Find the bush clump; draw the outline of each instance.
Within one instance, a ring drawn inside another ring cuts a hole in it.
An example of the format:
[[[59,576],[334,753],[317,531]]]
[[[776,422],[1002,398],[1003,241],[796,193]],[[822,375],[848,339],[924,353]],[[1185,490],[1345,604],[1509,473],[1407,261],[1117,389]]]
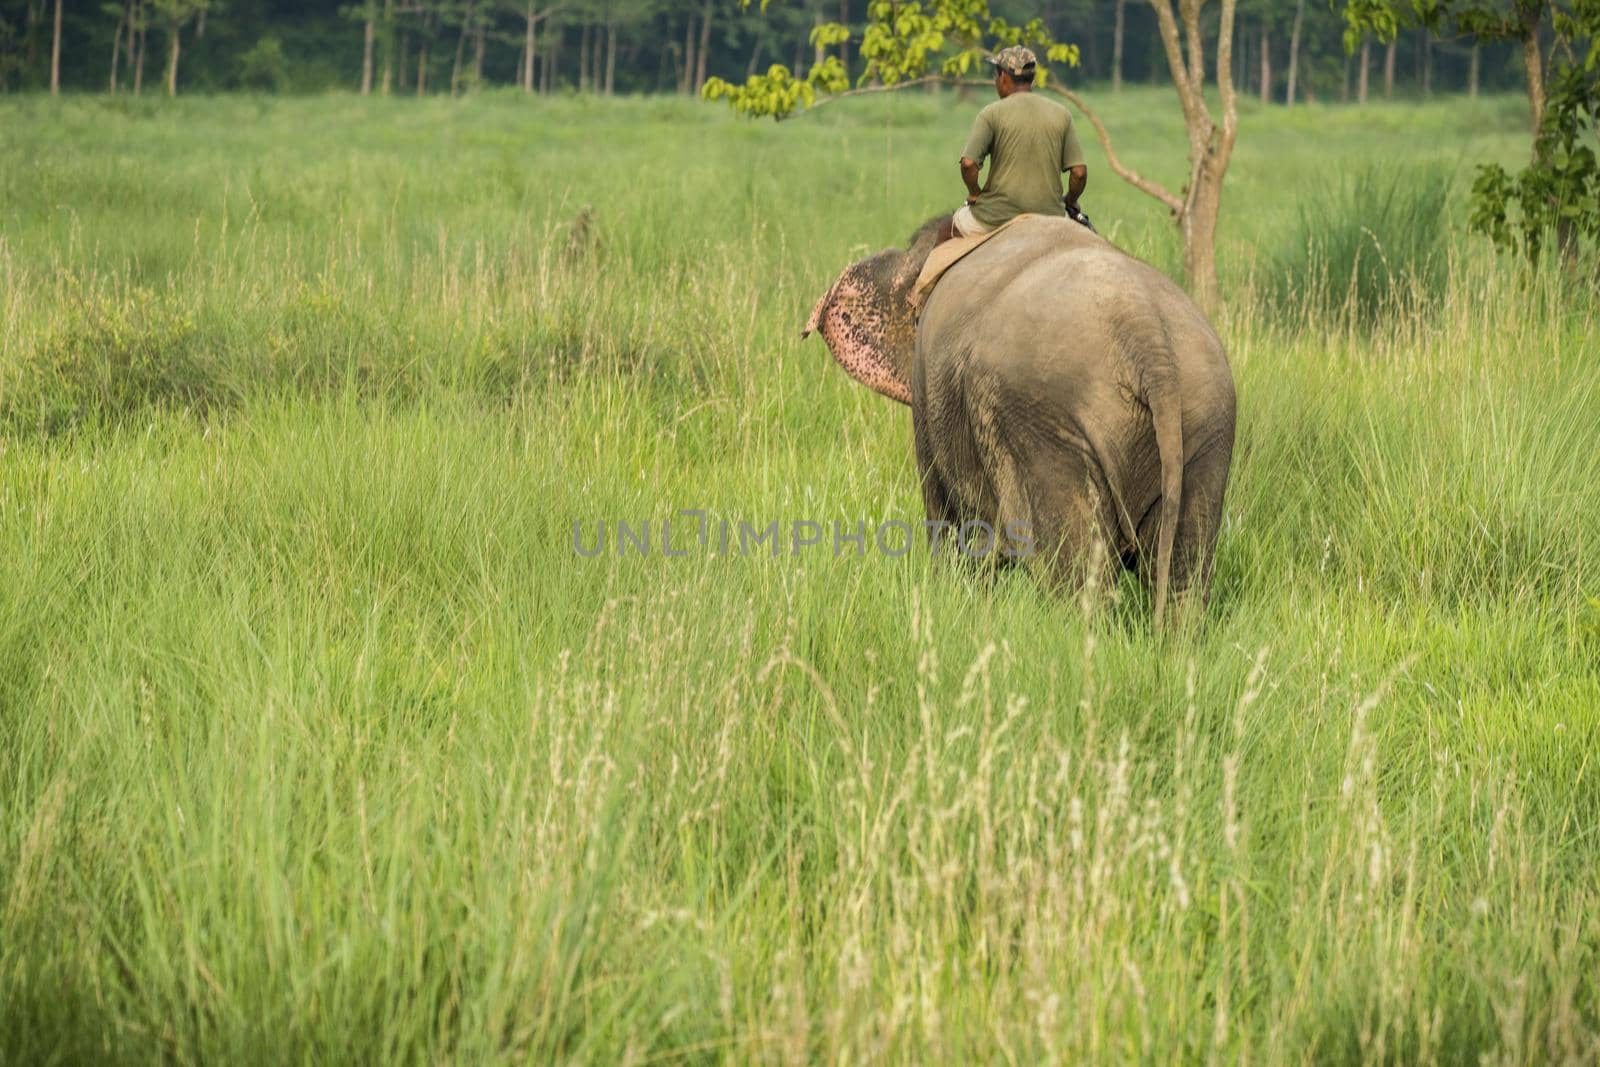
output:
[[[116,421],[150,408],[204,409],[226,401],[229,390],[206,355],[208,348],[193,316],[146,289],[136,289],[120,298],[88,293],[72,306],[64,321],[10,370],[0,404],[0,422],[12,431],[54,436],[86,422]]]
[[[284,91],[290,84],[289,63],[281,42],[277,37],[269,35],[262,37],[239,58],[238,77],[240,87],[249,90],[278,93]]]
[[[1302,199],[1297,220],[1280,252],[1269,260],[1263,288],[1269,305],[1281,319],[1316,319],[1370,327],[1386,316],[1412,314],[1437,304],[1447,281],[1446,211],[1454,183],[1453,175],[1443,167],[1403,168],[1379,164],[1343,174]]]

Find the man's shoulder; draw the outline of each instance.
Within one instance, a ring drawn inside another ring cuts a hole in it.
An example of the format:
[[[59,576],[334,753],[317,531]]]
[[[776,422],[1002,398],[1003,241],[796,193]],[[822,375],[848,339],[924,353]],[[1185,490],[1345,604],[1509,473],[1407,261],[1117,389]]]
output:
[[[1019,92],[987,105],[981,113],[992,119],[1004,116],[1037,121],[1041,118],[1058,119],[1065,117],[1070,122],[1070,112],[1061,104],[1040,95],[1036,92]]]
[[[1000,113],[1001,106],[1007,101],[1003,99],[999,99],[991,102],[981,108],[977,114],[976,119],[985,121],[992,120]]]

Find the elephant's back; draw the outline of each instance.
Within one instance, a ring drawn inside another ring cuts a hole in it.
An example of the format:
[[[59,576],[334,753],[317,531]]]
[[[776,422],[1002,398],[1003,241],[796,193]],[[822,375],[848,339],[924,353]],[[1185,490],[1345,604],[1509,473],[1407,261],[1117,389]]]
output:
[[[1182,378],[1213,380],[1220,371],[1232,387],[1222,343],[1194,301],[1167,276],[1069,219],[1023,219],[952,266],[925,303],[918,336],[940,340],[923,348],[923,357],[934,362],[976,359],[1007,365],[1030,380],[1062,374],[1078,385],[1085,373],[1104,373],[1121,357],[1166,356]]]

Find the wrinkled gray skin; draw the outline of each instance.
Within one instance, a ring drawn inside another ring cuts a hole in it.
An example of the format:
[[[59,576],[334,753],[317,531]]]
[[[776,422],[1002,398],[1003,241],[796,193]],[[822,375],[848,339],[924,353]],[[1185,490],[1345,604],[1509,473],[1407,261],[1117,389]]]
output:
[[[1165,276],[1069,219],[1039,218],[1020,221],[952,266],[930,295],[918,322],[907,298],[944,219],[923,226],[907,250],[891,249],[850,266],[818,302],[805,331],[820,330],[836,360],[856,379],[912,408],[916,457],[928,519],[960,524],[975,519],[1025,534],[999,538],[998,556],[1020,556],[1051,585],[1076,587],[1097,565],[1108,582],[1118,566],[1136,567],[1154,582],[1156,622],[1161,626],[1169,597],[1204,605],[1234,442],[1236,393],[1222,344],[1195,303]]]

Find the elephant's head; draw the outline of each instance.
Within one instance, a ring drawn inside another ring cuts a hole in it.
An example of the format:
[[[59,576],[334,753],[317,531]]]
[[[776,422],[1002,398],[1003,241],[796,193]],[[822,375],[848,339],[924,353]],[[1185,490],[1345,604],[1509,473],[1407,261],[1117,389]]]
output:
[[[816,304],[801,336],[820,330],[835,360],[854,378],[876,391],[904,404],[911,404],[910,373],[915,347],[916,316],[908,298],[932,247],[949,234],[949,216],[928,222],[913,236],[906,250],[890,249],[853,264],[844,271]]]

